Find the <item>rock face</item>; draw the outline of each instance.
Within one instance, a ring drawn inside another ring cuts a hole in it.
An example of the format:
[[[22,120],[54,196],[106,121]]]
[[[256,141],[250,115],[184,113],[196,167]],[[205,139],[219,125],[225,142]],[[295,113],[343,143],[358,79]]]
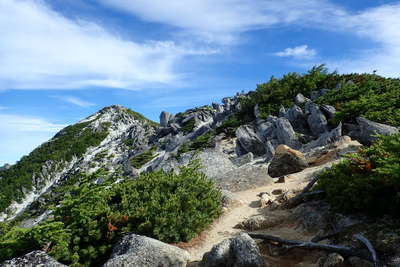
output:
[[[103,266],[106,267],[151,267],[155,266],[166,267],[170,266],[173,267],[185,267],[190,258],[190,256],[188,252],[179,248],[164,243],[154,239],[133,234],[125,235],[113,248],[113,252],[110,258]]]
[[[307,121],[311,130],[312,133],[316,136],[318,136],[328,130],[328,123],[326,118],[323,113],[320,109],[319,106],[311,102],[306,108],[306,113],[307,111],[310,115],[308,117]]]
[[[277,148],[274,156],[269,166],[268,170],[268,174],[272,177],[278,177],[289,174],[301,171],[306,168],[307,168],[308,164],[305,158],[304,154],[285,145],[281,145],[277,147]]]
[[[359,127],[356,130],[349,133],[350,136],[360,140],[363,143],[367,144],[371,144],[377,138],[373,135],[391,135],[399,133],[399,129],[395,127],[375,122],[366,119],[362,117],[360,117],[356,118]]]
[[[60,263],[55,260],[42,251],[33,251],[21,257],[6,261],[2,264],[0,264],[0,267],[36,267],[40,266],[47,267],[60,267],[67,266]]]
[[[258,247],[254,240],[251,237],[244,233],[241,234],[231,239],[227,239],[216,245],[211,249],[211,251],[204,254],[203,258],[199,265],[203,267],[217,267],[224,266],[247,267],[260,267],[265,266],[264,261],[261,255]]]
[[[276,122],[276,135],[280,144],[284,144],[294,148],[297,149],[301,146],[291,124],[290,123],[286,118],[279,118]]]

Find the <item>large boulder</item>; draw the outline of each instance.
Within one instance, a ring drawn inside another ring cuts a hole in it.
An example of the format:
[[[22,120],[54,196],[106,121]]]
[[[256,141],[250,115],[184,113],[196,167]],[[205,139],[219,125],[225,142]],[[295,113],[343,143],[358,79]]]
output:
[[[303,170],[308,167],[308,164],[304,154],[285,145],[279,145],[276,149],[275,154],[268,168],[268,174],[272,177],[278,177],[289,174],[298,172]]]
[[[102,266],[107,267],[151,267],[155,266],[164,267],[185,267],[190,258],[189,254],[187,251],[151,238],[134,234],[125,235],[114,247],[110,259]]]
[[[309,115],[307,119],[308,124],[311,131],[315,136],[318,136],[327,131],[328,131],[328,124],[327,120],[325,116],[317,104],[311,102],[307,102],[306,107],[306,111]]]
[[[168,123],[172,117],[173,116],[169,113],[165,111],[162,111],[160,115],[160,125],[163,127],[167,127],[168,125]]]
[[[23,256],[6,261],[1,264],[0,263],[0,267],[35,267],[39,266],[52,267],[60,267],[67,266],[60,263],[55,260],[42,251],[33,251]]]
[[[297,149],[301,147],[301,145],[291,124],[288,119],[284,118],[278,118],[275,124],[276,130],[276,135],[280,144],[284,144],[293,148]]]
[[[243,233],[233,238],[227,239],[216,245],[212,248],[210,252],[205,253],[202,260],[199,265],[203,267],[219,267],[223,266],[246,267],[258,267],[265,266],[265,264],[258,247],[254,240],[247,234]]]
[[[254,155],[259,156],[265,154],[265,148],[263,142],[257,134],[255,130],[252,126],[248,125],[244,125],[239,127],[236,131],[237,143],[247,152],[252,152]]]
[[[395,127],[384,124],[371,121],[362,117],[358,117],[359,118],[356,118],[359,127],[358,131],[349,133],[350,136],[360,140],[362,143],[369,144],[370,144],[377,139],[374,135],[391,135],[399,133],[399,129]]]
[[[305,97],[305,96],[300,93],[298,94],[297,94],[294,100],[296,105],[302,105],[311,100]]]

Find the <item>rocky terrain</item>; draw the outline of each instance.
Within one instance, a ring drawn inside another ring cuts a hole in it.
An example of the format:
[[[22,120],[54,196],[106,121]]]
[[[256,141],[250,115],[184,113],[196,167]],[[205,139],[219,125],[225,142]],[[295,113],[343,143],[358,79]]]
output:
[[[369,254],[345,254],[328,249],[302,253],[300,247],[288,248],[289,244],[269,240],[265,241],[255,234],[267,234],[304,242],[354,225],[361,226],[368,221],[362,216],[346,216],[336,213],[327,203],[312,195],[300,201],[296,198],[302,191],[321,171],[342,160],[345,155],[356,152],[360,147],[370,145],[376,138],[376,134],[391,135],[399,132],[398,128],[369,120],[363,117],[356,117],[352,122],[330,123],[336,112],[336,107],[316,101],[320,96],[338,88],[314,90],[308,98],[299,93],[293,98],[294,105],[280,108],[279,114],[262,116],[259,105],[254,106],[251,120],[245,121],[231,134],[224,130],[225,123],[242,109],[241,102],[249,98],[250,94],[238,94],[234,97],[222,99],[222,103],[192,109],[176,114],[161,112],[159,125],[122,106],[107,107],[78,123],[77,139],[88,133],[101,133],[98,144],[85,147],[83,153],[59,159],[41,161],[37,172],[30,173],[29,187],[17,186],[23,193],[20,198],[12,200],[0,213],[0,221],[18,221],[23,227],[32,227],[52,215],[47,205],[56,204],[60,191],[76,173],[93,173],[102,169],[133,179],[143,173],[161,170],[178,172],[193,159],[198,159],[202,164],[202,170],[222,191],[223,216],[191,242],[170,245],[148,237],[131,234],[126,236],[115,245],[111,256],[104,266],[337,266],[373,266],[374,261]],[[389,266],[400,266],[400,248],[392,243],[400,241],[399,235],[381,232],[372,241],[379,251],[391,250],[395,252],[382,258],[381,264]],[[35,251],[21,257],[7,261],[0,266],[64,266],[40,251]],[[364,243],[348,240],[332,240],[337,244],[359,250]],[[10,179],[4,175],[8,171],[18,167],[19,162],[13,166],[3,166],[0,170],[0,179]],[[48,144],[59,141],[70,132],[67,128],[58,133]],[[328,237],[320,244],[327,244]],[[100,177],[96,183],[104,183]]]

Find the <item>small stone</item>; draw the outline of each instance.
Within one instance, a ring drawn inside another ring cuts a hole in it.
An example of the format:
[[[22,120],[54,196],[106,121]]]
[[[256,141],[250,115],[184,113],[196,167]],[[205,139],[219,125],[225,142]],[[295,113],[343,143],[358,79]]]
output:
[[[336,267],[341,265],[344,261],[344,259],[340,254],[336,253],[332,253],[330,254],[329,254],[325,262],[324,263],[323,267]]]

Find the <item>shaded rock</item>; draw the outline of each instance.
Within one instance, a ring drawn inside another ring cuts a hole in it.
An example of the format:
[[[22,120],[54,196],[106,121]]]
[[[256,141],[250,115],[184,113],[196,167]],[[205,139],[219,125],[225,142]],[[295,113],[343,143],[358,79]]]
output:
[[[254,115],[256,119],[260,119],[261,117],[261,113],[259,109],[259,105],[257,103],[254,107]]]
[[[323,265],[323,267],[339,267],[344,261],[344,259],[340,254],[336,253],[332,253],[330,254],[329,254]]]
[[[312,133],[316,136],[318,136],[328,130],[328,123],[326,118],[320,109],[317,105],[313,103],[309,104],[311,102],[308,102],[306,107],[310,115],[308,116],[307,121],[310,129]]]
[[[395,127],[384,124],[379,123],[368,120],[362,117],[359,117],[355,120],[357,120],[359,126],[359,130],[356,132],[352,132],[348,134],[352,137],[359,138],[361,142],[367,144],[371,144],[377,138],[373,135],[379,134],[380,135],[391,135],[399,133],[399,129]]]
[[[284,144],[293,148],[298,149],[301,145],[288,119],[284,118],[278,118],[275,124],[276,130],[276,135],[280,144]]]
[[[0,265],[0,267],[35,267],[39,266],[54,267],[58,267],[67,266],[60,263],[55,260],[42,251],[33,251],[21,257],[12,259],[4,262]]]
[[[237,168],[231,161],[226,154],[211,149],[207,149],[196,156],[197,159],[200,159],[203,167],[202,167],[201,171],[207,175],[207,177],[214,180],[223,178],[227,172],[231,171]],[[187,162],[188,163],[191,158],[189,155]]]
[[[301,171],[308,167],[307,161],[304,154],[285,145],[279,145],[276,150],[275,154],[268,168],[268,172],[271,177],[277,177]]]
[[[241,148],[242,148],[247,152],[252,152],[254,155],[259,156],[265,154],[265,148],[263,143],[259,136],[256,133],[253,127],[249,125],[244,125],[239,127],[236,131],[237,142],[240,144]]]
[[[169,122],[172,116],[171,114],[165,111],[162,111],[160,115],[160,124],[162,127],[166,127],[168,126],[168,122]]]
[[[279,111],[279,117],[284,117],[286,113],[286,110],[284,106],[282,105],[281,104]]]
[[[349,257],[347,261],[349,262],[350,266],[355,267],[373,267],[374,265],[370,262],[362,259],[358,257]]]
[[[260,251],[256,243],[251,237],[244,233],[243,233],[233,238],[227,239],[216,245],[212,248],[210,252],[205,253],[202,260],[198,266],[207,267],[233,266],[238,267],[258,267],[265,266],[264,261],[260,253]]]
[[[305,114],[304,114],[302,109],[298,106],[297,105],[293,105],[290,109],[287,110],[284,117],[288,119],[295,130],[303,133],[307,132],[307,122]]]
[[[233,159],[232,161],[237,167],[238,165],[238,167],[251,162],[255,159],[254,158],[253,153],[250,152],[240,157]]]
[[[293,211],[291,217],[293,221],[298,223],[298,227],[308,232],[313,233],[321,231],[319,230],[324,230],[327,226],[329,218],[330,212],[330,206],[327,204],[320,201],[310,201],[297,206]]]
[[[139,267],[168,266],[185,267],[190,258],[189,252],[179,248],[148,237],[131,234],[125,236],[114,246],[112,254],[110,258],[103,266],[106,267],[131,267],[135,266]]]

